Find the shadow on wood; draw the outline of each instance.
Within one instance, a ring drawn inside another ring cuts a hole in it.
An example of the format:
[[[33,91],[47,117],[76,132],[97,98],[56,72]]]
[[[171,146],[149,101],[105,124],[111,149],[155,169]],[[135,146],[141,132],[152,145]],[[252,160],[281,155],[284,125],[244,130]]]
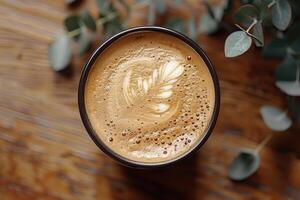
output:
[[[196,156],[192,156],[174,165],[158,169],[152,170],[142,170],[132,169],[120,166],[122,172],[126,177],[131,187],[138,192],[140,197],[147,197],[151,199],[196,199],[195,195],[196,191],[197,165]]]

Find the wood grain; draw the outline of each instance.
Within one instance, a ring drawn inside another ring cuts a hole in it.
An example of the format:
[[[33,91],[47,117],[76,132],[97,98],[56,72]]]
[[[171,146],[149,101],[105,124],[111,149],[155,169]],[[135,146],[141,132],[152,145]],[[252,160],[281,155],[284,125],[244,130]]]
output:
[[[70,199],[222,199],[230,200],[241,199],[300,199],[300,150],[298,128],[294,127],[285,133],[277,134],[262,152],[262,163],[258,172],[251,178],[243,182],[231,182],[227,176],[228,165],[241,148],[255,147],[270,131],[264,125],[259,114],[259,107],[265,104],[277,105],[284,108],[286,106],[283,96],[274,85],[274,70],[277,62],[263,60],[255,49],[243,56],[233,59],[225,59],[222,51],[225,35],[221,34],[212,37],[200,36],[198,41],[210,56],[217,70],[220,80],[222,95],[220,116],[213,135],[196,155],[174,166],[152,171],[133,170],[121,166],[110,159],[97,148],[88,136],[81,122],[77,107],[77,88],[81,69],[91,52],[80,58],[74,58],[72,62],[72,70],[67,74],[54,73],[50,68],[47,58],[47,47],[53,36],[63,32],[62,22],[64,17],[73,11],[64,6],[64,0],[0,0],[0,196],[1,200],[18,199],[22,200],[41,199],[51,200]],[[89,0],[80,5],[96,14],[95,1]],[[100,43],[96,42],[93,48]]]

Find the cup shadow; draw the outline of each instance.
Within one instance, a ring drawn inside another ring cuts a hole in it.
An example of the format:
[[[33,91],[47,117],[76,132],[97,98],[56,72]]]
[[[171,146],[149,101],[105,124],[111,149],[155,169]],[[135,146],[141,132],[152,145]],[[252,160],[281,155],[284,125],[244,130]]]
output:
[[[138,197],[143,197],[143,199],[196,199],[195,195],[196,191],[197,166],[197,157],[194,155],[177,163],[173,165],[157,169],[146,170],[136,169],[127,168],[123,166],[120,166],[120,171],[124,176],[132,190],[136,193],[135,196]]]

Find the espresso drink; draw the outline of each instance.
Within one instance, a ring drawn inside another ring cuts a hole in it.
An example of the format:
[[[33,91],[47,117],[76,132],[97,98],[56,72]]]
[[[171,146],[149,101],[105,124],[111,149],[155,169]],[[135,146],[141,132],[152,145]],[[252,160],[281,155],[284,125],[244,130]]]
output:
[[[215,92],[212,77],[204,61],[195,50],[179,39],[167,34],[149,31],[132,33],[118,39],[105,49],[98,57],[89,73],[85,87],[85,105],[89,120],[95,132],[107,147],[122,157],[141,163],[152,163],[165,162],[179,157],[195,146],[201,140],[205,133],[212,116],[215,102]]]

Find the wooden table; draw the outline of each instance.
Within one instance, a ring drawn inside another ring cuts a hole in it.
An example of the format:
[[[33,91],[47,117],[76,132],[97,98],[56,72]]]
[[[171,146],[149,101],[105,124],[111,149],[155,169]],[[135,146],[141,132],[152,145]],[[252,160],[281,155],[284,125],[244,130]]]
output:
[[[285,133],[277,134],[262,152],[262,163],[258,172],[251,178],[243,182],[235,182],[228,179],[227,175],[228,165],[241,148],[253,148],[270,132],[262,122],[259,112],[260,105],[269,104],[285,107],[284,97],[274,85],[274,71],[276,62],[262,60],[258,51],[254,50],[236,59],[226,59],[223,54],[224,34],[211,37],[200,36],[198,41],[202,45],[215,64],[220,80],[222,94],[221,111],[215,131],[203,148],[193,157],[174,166],[152,171],[133,170],[121,166],[110,159],[97,148],[88,136],[81,122],[77,107],[77,87],[81,69],[90,53],[81,58],[73,58],[72,69],[66,74],[59,74],[51,71],[47,58],[47,47],[53,36],[63,31],[62,20],[71,11],[65,7],[63,0],[0,0],[0,165],[0,200],[44,199],[42,200],[76,199],[192,199],[300,199],[300,157],[299,132],[295,126]],[[85,2],[83,6],[95,13],[95,2],[91,0]]]

